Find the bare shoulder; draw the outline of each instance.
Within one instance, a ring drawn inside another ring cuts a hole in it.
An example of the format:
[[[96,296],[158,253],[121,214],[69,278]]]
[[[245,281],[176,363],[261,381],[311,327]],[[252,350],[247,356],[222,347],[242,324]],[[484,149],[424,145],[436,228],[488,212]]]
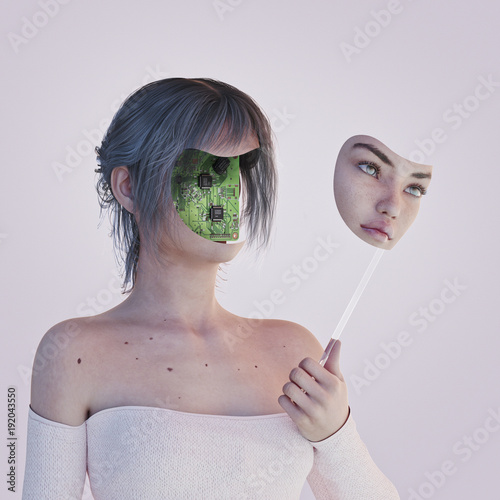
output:
[[[305,327],[295,322],[283,320],[273,320],[277,323],[276,327],[283,337],[283,340],[288,340],[290,349],[294,349],[307,356],[318,359],[319,360],[324,350],[320,343],[313,333]]]
[[[38,414],[48,419],[70,425],[80,425],[87,417],[88,405],[91,389],[91,375],[85,368],[81,361],[87,353],[95,349],[95,340],[100,328],[99,321],[94,321],[90,318],[75,318],[62,321],[49,329],[40,341],[33,364],[31,388],[31,408]]]
[[[292,321],[273,319],[262,320],[262,329],[269,344],[269,346],[286,354],[286,358],[293,361],[296,364],[306,357],[310,357],[319,361],[323,353],[323,348],[312,332],[305,327]]]

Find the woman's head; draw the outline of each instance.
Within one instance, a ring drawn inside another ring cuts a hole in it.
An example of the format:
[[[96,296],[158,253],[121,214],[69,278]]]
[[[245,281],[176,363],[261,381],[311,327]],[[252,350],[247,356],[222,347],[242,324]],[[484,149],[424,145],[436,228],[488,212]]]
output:
[[[359,135],[352,137],[345,142],[339,153],[335,169],[334,182],[334,195],[339,212],[347,226],[362,240],[374,246],[385,249],[392,249],[409,228],[417,216],[422,195],[425,194],[431,179],[432,167],[411,162],[393,152],[381,142],[370,136]]]
[[[172,208],[171,191],[171,177],[176,161],[185,149],[196,149],[209,152],[233,151],[252,142],[258,145],[260,154],[256,156],[255,165],[241,165],[242,186],[245,196],[245,204],[241,219],[247,227],[249,243],[261,245],[268,243],[275,209],[276,177],[271,126],[268,120],[255,102],[248,95],[225,83],[208,79],[172,78],[153,82],[139,89],[126,99],[114,117],[97,151],[100,175],[97,186],[101,208],[109,211],[116,252],[120,253],[125,266],[124,287],[129,283],[133,289],[140,248],[149,248],[157,257],[161,252],[161,239],[174,235],[178,216]],[[112,189],[116,182],[116,173],[112,176],[113,169],[128,171],[129,195],[124,199],[121,192],[119,202]]]

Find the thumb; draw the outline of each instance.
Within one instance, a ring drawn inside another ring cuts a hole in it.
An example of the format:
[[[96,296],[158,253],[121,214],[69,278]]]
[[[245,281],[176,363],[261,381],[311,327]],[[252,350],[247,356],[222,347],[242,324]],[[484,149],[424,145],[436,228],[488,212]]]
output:
[[[340,369],[340,360],[341,342],[337,339],[335,342],[328,358],[324,365],[324,366],[328,371],[337,376],[340,380],[344,381],[344,379]]]

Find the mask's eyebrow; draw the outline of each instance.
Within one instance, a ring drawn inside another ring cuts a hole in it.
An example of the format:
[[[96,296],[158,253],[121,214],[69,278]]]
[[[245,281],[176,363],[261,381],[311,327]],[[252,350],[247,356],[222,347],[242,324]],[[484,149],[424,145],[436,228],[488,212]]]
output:
[[[361,147],[359,148],[364,148],[370,151],[374,154],[382,161],[388,165],[392,167],[394,167],[393,163],[392,163],[386,155],[375,146],[371,144],[363,143],[355,143],[352,147],[352,148]]]
[[[366,143],[357,143],[352,146],[353,149],[357,147],[366,149],[370,151],[378,157],[382,161],[388,165],[394,168],[394,164],[390,161],[388,157],[374,145]],[[431,179],[431,173],[417,172],[411,172],[410,176],[415,178],[422,179],[426,178]]]

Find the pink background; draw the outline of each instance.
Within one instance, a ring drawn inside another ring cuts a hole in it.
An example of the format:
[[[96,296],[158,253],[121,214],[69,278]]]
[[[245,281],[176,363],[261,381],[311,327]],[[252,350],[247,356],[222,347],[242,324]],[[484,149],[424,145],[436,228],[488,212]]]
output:
[[[498,62],[500,3],[419,0],[339,2],[284,0],[198,0],[167,2],[26,0],[4,7],[1,19],[3,161],[0,200],[0,265],[2,336],[1,373],[4,387],[17,386],[18,461],[16,498],[21,498],[30,370],[37,343],[48,328],[66,318],[100,312],[122,301],[106,219],[98,230],[99,213],[94,184],[95,155],[91,152],[117,106],[129,93],[148,81],[171,76],[210,77],[231,83],[253,96],[271,118],[278,138],[280,184],[278,217],[272,249],[258,260],[242,254],[227,267],[217,297],[231,311],[245,316],[260,310],[264,316],[303,323],[325,346],[375,250],[351,234],[336,211],[332,190],[333,170],[338,151],[345,140],[356,133],[375,136],[400,155],[434,166],[434,177],[416,222],[393,251],[385,253],[342,336],[342,369],[348,384],[351,408],[361,435],[379,468],[396,484],[402,499],[431,498],[447,500],[498,499],[498,466],[500,435],[498,282],[500,278],[498,230],[500,70]],[[321,238],[336,243],[323,261],[313,257]],[[1,471],[7,471],[6,450],[0,455]],[[299,265],[304,277],[291,280]],[[348,57],[344,54],[348,43],[356,50]],[[314,498],[306,485],[302,499]],[[1,426],[6,430],[6,411],[2,411]],[[393,343],[406,338],[402,348]]]

